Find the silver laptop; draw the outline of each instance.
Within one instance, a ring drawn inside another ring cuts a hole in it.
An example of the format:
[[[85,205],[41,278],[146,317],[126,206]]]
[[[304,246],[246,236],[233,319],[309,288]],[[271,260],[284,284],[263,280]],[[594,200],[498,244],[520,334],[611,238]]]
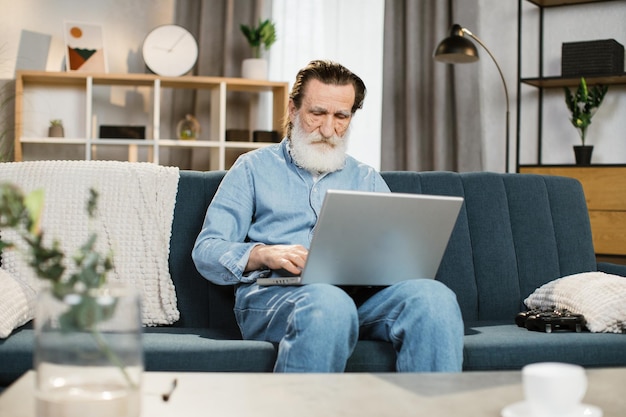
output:
[[[424,278],[434,279],[459,213],[464,198],[432,195],[329,190],[326,195],[316,227],[305,266],[300,276],[275,276],[257,279],[258,285],[297,285],[313,283],[325,283],[339,285],[385,286],[409,279]]]

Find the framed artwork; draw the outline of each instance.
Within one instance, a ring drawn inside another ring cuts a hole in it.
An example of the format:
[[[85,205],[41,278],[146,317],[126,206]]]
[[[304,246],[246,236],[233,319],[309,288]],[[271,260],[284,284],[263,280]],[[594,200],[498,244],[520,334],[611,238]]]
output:
[[[66,21],[64,31],[66,50],[66,67],[67,71],[95,72],[100,73],[107,72],[107,64],[106,60],[102,26],[96,24]]]

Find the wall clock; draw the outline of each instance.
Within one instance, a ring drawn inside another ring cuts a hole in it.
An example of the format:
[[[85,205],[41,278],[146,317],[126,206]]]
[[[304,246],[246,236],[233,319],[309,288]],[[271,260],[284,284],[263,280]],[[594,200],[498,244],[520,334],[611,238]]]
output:
[[[169,24],[157,27],[150,32],[144,40],[142,48],[142,53],[145,64],[151,71],[159,75],[166,76],[179,76],[185,74],[190,71],[197,61],[198,55],[198,45],[196,40],[192,34],[184,28],[178,25]]]

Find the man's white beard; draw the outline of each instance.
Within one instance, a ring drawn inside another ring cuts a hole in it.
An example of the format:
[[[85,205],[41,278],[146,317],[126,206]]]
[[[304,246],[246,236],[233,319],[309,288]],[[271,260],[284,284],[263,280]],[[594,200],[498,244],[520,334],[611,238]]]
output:
[[[349,135],[349,128],[342,137],[335,135],[329,138],[323,138],[318,132],[306,133],[302,127],[299,115],[296,115],[292,128],[290,140],[291,147],[290,149],[291,155],[297,165],[304,169],[313,173],[321,173],[334,172],[344,167]]]

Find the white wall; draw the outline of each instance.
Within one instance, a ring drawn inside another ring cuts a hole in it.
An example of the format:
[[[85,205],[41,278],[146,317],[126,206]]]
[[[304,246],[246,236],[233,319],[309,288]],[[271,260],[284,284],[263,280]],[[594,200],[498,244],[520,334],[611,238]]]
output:
[[[46,71],[65,71],[64,21],[85,22],[102,25],[108,73],[144,73],[145,69],[140,50],[144,37],[154,27],[173,21],[175,0],[130,1],[124,0],[50,0],[0,0],[0,81],[14,78],[20,39],[23,30],[49,35],[51,39],[46,67]],[[43,88],[43,106],[40,98],[30,100],[27,94],[24,99],[24,114],[25,128],[32,129],[25,134],[36,136],[46,136],[49,119],[63,119],[66,137],[84,137],[86,124],[84,106],[78,106],[80,94],[69,92],[60,94]],[[103,104],[107,109],[98,122],[102,124],[143,124],[149,126],[149,109],[145,108],[149,102],[149,91],[122,87],[99,87],[94,90],[94,105]],[[85,153],[80,148],[37,145],[27,145],[31,159],[43,158],[81,158]],[[100,151],[99,157],[106,158],[110,153],[115,159],[122,148],[109,147]],[[0,118],[0,132],[13,132],[6,118]],[[130,113],[129,108],[138,109]],[[145,154],[141,159],[148,159]]]
[[[64,51],[63,24],[65,20],[101,24],[103,28],[104,40],[107,56],[109,72],[123,73],[128,72],[144,72],[144,67],[140,51],[141,45],[146,34],[155,26],[173,22],[174,0],[129,1],[125,0],[18,0],[0,0],[0,79],[13,78],[21,31],[26,30],[51,35],[52,39],[47,64],[47,71],[59,71],[64,69]]]
[[[509,94],[510,121],[509,132],[510,138],[509,173],[515,169],[514,152],[516,113],[517,57],[517,1],[479,0],[474,2],[479,9],[477,28],[467,28],[481,39],[492,53],[500,66],[504,76]],[[503,84],[496,67],[486,51],[478,45],[480,60],[475,65],[479,65],[479,77],[477,81],[480,88],[480,109],[464,109],[460,110],[474,112],[481,118],[483,165],[485,171],[504,172],[505,166],[506,122],[506,104]],[[472,7],[466,3],[465,7]]]

